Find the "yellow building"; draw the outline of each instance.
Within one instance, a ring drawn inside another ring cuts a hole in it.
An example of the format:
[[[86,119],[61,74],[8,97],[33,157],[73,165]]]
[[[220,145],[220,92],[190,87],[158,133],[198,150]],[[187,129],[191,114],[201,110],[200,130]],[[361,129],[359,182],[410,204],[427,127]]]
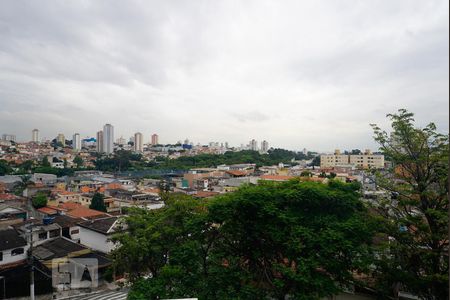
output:
[[[378,154],[373,154],[370,150],[366,150],[364,153],[358,154],[343,154],[337,149],[334,154],[321,155],[320,158],[321,159],[320,164],[321,168],[329,168],[341,166],[350,165],[354,166],[357,168],[364,169],[375,168],[377,169],[384,168],[384,155]]]

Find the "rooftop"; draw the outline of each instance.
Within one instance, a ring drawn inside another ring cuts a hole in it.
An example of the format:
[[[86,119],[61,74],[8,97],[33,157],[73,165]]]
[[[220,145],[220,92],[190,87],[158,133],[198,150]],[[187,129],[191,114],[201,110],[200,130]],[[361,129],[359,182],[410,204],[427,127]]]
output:
[[[104,218],[87,221],[79,223],[80,226],[103,234],[106,234],[114,232],[114,228],[113,227],[116,222],[118,219],[118,217],[107,217],[109,218]]]
[[[54,240],[49,241],[34,248],[33,255],[40,260],[47,260],[55,258],[59,258],[64,257],[71,253],[85,250],[89,250],[89,249],[79,244],[73,242],[63,237],[60,237]]]
[[[0,251],[26,246],[27,244],[26,240],[22,237],[19,234],[16,230],[12,229],[7,229],[3,230],[0,230]]]

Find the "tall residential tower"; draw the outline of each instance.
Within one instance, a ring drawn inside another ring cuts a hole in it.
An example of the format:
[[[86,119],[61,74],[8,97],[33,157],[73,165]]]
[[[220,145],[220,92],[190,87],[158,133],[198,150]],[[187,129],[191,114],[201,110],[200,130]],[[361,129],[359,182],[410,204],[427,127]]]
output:
[[[33,129],[32,132],[32,142],[37,143],[39,142],[39,130],[37,129]]]
[[[103,147],[103,130],[102,132],[101,130],[97,132],[96,137],[96,151],[100,153],[102,153],[104,152]]]
[[[152,135],[151,138],[151,143],[152,145],[156,145],[159,144],[159,137],[156,133]]]
[[[114,151],[114,127],[110,124],[105,124],[103,128],[103,151],[107,154],[112,154]]]
[[[72,147],[74,151],[80,151],[81,149],[81,140],[80,135],[79,133],[75,133],[73,136],[72,143]]]
[[[139,152],[143,152],[143,137],[142,133],[138,132],[134,134],[134,151]]]

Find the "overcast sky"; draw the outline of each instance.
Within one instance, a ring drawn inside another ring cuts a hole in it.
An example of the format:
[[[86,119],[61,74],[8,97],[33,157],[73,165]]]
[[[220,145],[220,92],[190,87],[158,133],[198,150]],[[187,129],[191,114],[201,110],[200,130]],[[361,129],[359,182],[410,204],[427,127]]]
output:
[[[33,127],[40,129],[41,137],[53,138],[60,132],[70,138],[77,131],[83,136],[93,136],[106,122],[114,125],[116,138],[122,135],[128,139],[136,130],[142,132],[146,142],[155,131],[164,144],[187,138],[194,142],[227,141],[233,145],[247,143],[251,138],[268,140],[271,146],[328,151],[335,149],[375,148],[369,123],[387,124],[385,115],[402,107],[413,111],[420,126],[433,120],[442,131],[448,131],[449,91],[449,0],[359,1],[241,0],[127,1],[34,1],[5,0],[0,2],[0,133],[15,133],[19,140],[30,140]]]

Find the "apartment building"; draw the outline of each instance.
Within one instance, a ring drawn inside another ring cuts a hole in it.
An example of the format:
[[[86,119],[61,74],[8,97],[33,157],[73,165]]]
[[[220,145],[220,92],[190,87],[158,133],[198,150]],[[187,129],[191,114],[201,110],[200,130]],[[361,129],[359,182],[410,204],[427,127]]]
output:
[[[384,168],[384,155],[378,154],[374,154],[369,150],[365,150],[365,153],[355,154],[342,154],[339,150],[335,150],[335,154],[326,154],[320,156],[320,164],[321,168],[329,168],[341,166],[351,165],[361,169],[377,168],[376,169]]]

